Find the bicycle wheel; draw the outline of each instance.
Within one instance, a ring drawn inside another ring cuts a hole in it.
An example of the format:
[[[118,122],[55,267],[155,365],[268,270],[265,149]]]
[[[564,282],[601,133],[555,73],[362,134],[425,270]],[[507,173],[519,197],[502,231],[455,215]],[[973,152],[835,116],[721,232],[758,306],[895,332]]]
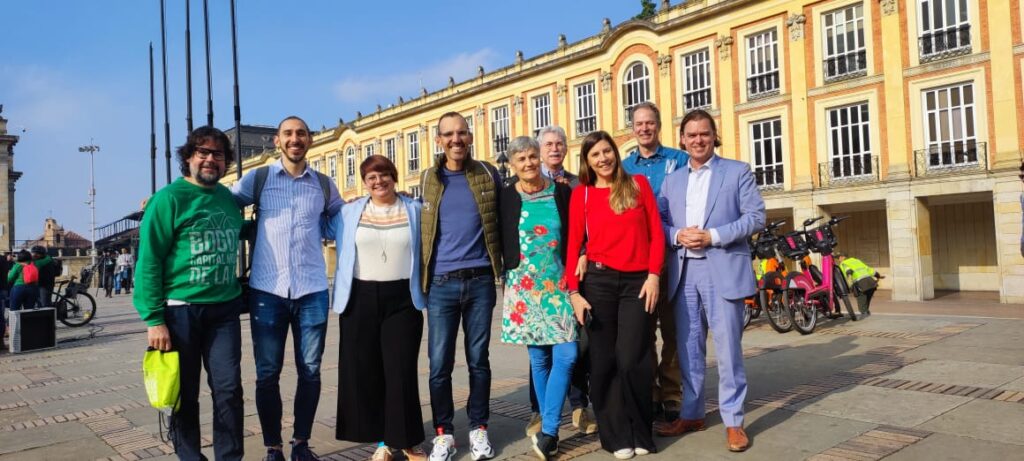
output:
[[[753,309],[750,303],[744,302],[743,323],[743,329],[746,329],[752,321],[752,313]]]
[[[817,310],[813,303],[809,303],[805,298],[805,293],[801,290],[788,288],[791,284],[787,283],[787,289],[783,293],[788,307],[787,312],[790,316],[792,322],[792,326],[803,335],[812,333],[816,327],[817,317]],[[800,273],[790,273],[786,280],[788,280],[798,275]]]
[[[845,279],[839,272],[834,272],[834,291],[834,295],[837,304],[841,301],[852,321],[857,321],[858,319],[856,312],[850,300],[850,292]],[[838,311],[838,304],[835,309]],[[840,269],[836,266],[836,271]]]
[[[96,316],[96,303],[93,297],[87,293],[83,292],[79,292],[74,297],[66,298],[66,314],[59,319],[62,323],[70,327],[79,327],[87,324]]]
[[[776,284],[769,285],[775,287],[781,287],[773,290],[763,289],[759,290],[760,303],[772,328],[779,333],[786,333],[792,330],[793,327],[791,317],[788,312],[788,303],[785,297],[784,281],[781,281]]]

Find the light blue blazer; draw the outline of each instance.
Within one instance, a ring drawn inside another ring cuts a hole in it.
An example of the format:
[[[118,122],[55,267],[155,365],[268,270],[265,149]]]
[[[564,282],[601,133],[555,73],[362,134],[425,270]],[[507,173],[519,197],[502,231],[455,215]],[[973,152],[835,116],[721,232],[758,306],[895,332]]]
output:
[[[337,261],[334,281],[333,302],[333,311],[339,314],[343,313],[350,299],[356,257],[355,236],[362,213],[370,197],[364,197],[344,206],[332,219],[326,232],[327,236],[341,236],[337,240]],[[399,199],[406,207],[411,235],[411,242],[412,262],[410,282],[411,298],[416,309],[423,310],[426,306],[426,297],[420,287],[420,261],[421,257],[420,218],[421,202],[399,195]]]
[[[716,156],[711,166],[712,171],[705,210],[703,229],[716,229],[720,240],[719,245],[706,248],[706,255],[711,267],[716,292],[725,299],[736,300],[751,296],[756,292],[756,285],[747,238],[764,227],[765,217],[765,205],[757,186],[749,164]],[[668,176],[663,182],[659,202],[659,209],[668,246],[666,274],[668,285],[668,299],[673,299],[681,281],[684,249],[675,245],[676,232],[693,224],[686,222],[686,199],[689,175],[689,168],[684,165]]]

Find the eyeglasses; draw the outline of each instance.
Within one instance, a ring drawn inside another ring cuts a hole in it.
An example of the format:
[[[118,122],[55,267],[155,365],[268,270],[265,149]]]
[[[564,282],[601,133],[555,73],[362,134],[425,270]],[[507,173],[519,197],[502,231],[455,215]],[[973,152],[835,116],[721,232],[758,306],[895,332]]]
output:
[[[213,150],[202,147],[196,147],[195,157],[196,156],[201,159],[205,159],[212,156],[214,160],[221,161],[225,160],[225,152],[223,151]]]

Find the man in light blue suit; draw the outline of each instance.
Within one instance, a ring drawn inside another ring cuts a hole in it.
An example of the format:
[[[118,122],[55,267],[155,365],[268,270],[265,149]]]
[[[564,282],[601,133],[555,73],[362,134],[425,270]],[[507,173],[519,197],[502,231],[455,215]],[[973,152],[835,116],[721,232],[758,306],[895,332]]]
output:
[[[725,426],[729,451],[744,451],[750,443],[743,429],[743,405],[747,390],[741,345],[744,298],[755,294],[756,288],[747,238],[764,226],[765,206],[748,164],[716,156],[713,149],[720,144],[714,120],[707,112],[696,110],[684,116],[680,129],[680,142],[690,155],[687,166],[669,175],[662,184],[659,206],[668,243],[676,252],[667,261],[668,296],[675,311],[678,349],[683,381],[683,401],[681,417],[677,421],[655,425],[655,432],[662,436],[673,436],[704,429],[705,401],[704,385],[707,331],[711,330],[718,362],[720,411]]]

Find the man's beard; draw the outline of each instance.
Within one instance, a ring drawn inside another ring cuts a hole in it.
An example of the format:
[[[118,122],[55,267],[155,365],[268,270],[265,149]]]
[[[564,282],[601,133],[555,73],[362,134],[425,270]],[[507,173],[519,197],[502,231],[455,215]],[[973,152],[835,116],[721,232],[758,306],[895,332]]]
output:
[[[201,170],[194,172],[193,176],[197,182],[205,186],[212,186],[217,184],[221,176],[220,172],[216,173],[205,173]]]

